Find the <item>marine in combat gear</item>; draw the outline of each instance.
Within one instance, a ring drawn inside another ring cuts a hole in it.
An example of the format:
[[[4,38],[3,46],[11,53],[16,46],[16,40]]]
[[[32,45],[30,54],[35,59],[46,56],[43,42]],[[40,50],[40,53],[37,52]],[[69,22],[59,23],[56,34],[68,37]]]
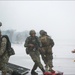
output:
[[[40,56],[39,49],[41,47],[39,39],[36,35],[36,34],[35,30],[30,30],[29,35],[30,33],[30,36],[26,38],[25,42],[24,47],[26,47],[26,53],[29,54],[34,63],[34,65],[31,71],[31,73],[32,75],[35,74],[33,75],[38,74],[34,71],[38,68],[36,67],[39,67],[43,73],[45,73],[45,71],[42,64],[41,63],[40,58],[39,54]]]
[[[10,56],[8,52],[9,47],[10,48],[8,44],[9,44],[8,41],[9,43],[9,38],[7,37],[6,39],[6,36],[2,36],[1,34],[1,30],[0,33],[0,70],[2,71],[2,75],[6,75],[8,73],[12,74],[13,70],[12,72],[12,69],[8,68],[7,65],[7,64],[9,60]]]
[[[54,42],[52,38],[48,35],[47,36],[47,32],[43,30],[40,30],[39,34],[40,32],[40,37],[39,38],[42,45],[41,50],[40,48],[40,53],[45,64],[45,67],[46,71],[54,72],[55,71],[51,68],[53,68],[53,64],[52,59],[53,61],[53,56],[52,47],[54,46]]]

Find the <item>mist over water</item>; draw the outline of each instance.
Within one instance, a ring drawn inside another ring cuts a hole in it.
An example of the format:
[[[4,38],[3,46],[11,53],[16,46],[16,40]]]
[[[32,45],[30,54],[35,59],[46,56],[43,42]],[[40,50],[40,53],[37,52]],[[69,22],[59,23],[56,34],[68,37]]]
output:
[[[7,30],[15,30],[15,34],[13,37],[13,41],[12,46],[14,49],[16,53],[16,55],[12,56],[9,61],[9,62],[26,67],[31,69],[33,65],[34,64],[29,56],[30,55],[26,55],[24,45],[24,39],[22,36],[22,40],[19,38],[18,38],[16,42],[16,38],[15,36],[17,32],[22,32],[26,30],[29,31],[32,29],[33,29],[37,32],[38,32],[42,29],[46,31],[47,31],[48,35],[50,35],[53,39],[55,43],[55,46],[53,48],[53,52],[54,60],[53,58],[54,68],[55,70],[59,70],[64,72],[65,74],[70,75],[75,75],[75,61],[74,63],[75,58],[75,54],[72,54],[71,52],[74,48],[75,50],[75,33],[74,35],[75,29],[75,1],[0,1],[0,21],[2,22],[3,26],[0,28],[2,31]],[[28,36],[28,34],[26,33],[18,33],[22,35],[21,36],[25,35]],[[22,43],[21,43],[18,42],[19,39]],[[19,35],[16,37],[21,37]],[[17,43],[19,43],[20,44],[16,44],[17,41]],[[43,61],[42,62],[44,65]],[[13,43],[15,43],[14,45]]]
[[[56,44],[53,48],[53,57],[54,55],[53,63],[54,67],[53,68],[54,70],[64,72],[64,75],[74,75],[75,73],[75,61],[74,63],[75,58],[75,54],[72,54],[71,51],[72,49],[73,51],[74,45],[69,45],[71,44],[67,45],[62,44],[62,42],[59,43],[61,44]],[[32,62],[34,61],[32,61],[30,56],[26,54],[24,46],[24,42],[23,44],[12,44],[12,46],[14,49],[16,53],[16,55],[12,56],[11,57],[9,61],[10,62],[21,66],[26,67],[30,69],[32,69],[34,63]],[[41,61],[43,65],[44,66],[45,66],[44,61],[43,63],[42,58]],[[41,72],[39,68],[36,70]],[[41,58],[41,56],[39,57]]]
[[[36,30],[36,32],[38,32],[42,29],[47,31],[50,36],[54,39],[59,39],[57,40],[62,39],[60,40],[65,39],[75,39],[75,34],[74,36],[75,28],[75,9],[74,11],[75,7],[75,1],[0,1],[0,21],[3,23],[3,27],[2,25],[1,30],[7,30],[12,29],[16,31],[20,31],[19,32],[27,30],[30,31],[32,29]]]

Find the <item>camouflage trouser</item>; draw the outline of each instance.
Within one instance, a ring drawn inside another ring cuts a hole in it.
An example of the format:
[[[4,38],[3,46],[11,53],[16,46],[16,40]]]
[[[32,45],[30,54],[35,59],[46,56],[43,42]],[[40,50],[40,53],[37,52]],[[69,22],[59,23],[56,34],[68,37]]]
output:
[[[9,57],[8,58],[6,54],[4,57],[0,58],[0,70],[4,72],[5,71],[7,71],[7,68],[6,64],[8,63]]]
[[[53,56],[48,54],[46,55],[41,54],[43,60],[46,65],[52,68],[53,66],[52,60],[54,60],[49,58]]]
[[[52,68],[53,66],[53,64],[52,59],[53,61],[52,49],[51,47],[43,47],[41,51],[41,55],[44,62],[47,67]]]
[[[0,71],[1,69],[2,73],[7,72],[12,73],[12,70],[10,68],[9,69],[7,65],[9,58],[10,57],[6,56],[4,57],[2,58],[4,59],[0,59]]]
[[[32,51],[28,53],[30,54],[30,55],[35,64],[34,63],[33,69],[36,70],[38,66],[41,70],[43,67],[43,66],[40,61],[39,51]]]
[[[0,70],[2,71],[6,71],[7,70],[6,63],[2,62],[0,62]]]

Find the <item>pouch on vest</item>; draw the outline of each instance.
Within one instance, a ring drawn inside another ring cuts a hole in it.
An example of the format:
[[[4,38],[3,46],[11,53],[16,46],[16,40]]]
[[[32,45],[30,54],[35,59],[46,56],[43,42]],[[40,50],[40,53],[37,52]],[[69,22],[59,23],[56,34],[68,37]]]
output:
[[[13,48],[11,47],[8,51],[8,55],[11,56],[11,55],[15,55],[15,52]]]

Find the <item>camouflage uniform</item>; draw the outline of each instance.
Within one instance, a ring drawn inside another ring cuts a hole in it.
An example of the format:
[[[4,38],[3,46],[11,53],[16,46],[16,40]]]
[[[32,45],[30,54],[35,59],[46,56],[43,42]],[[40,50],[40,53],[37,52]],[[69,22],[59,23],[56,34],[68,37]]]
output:
[[[1,35],[1,30],[0,32],[0,70],[2,71],[2,75],[6,75],[7,71],[8,72],[11,74],[13,71],[13,70],[7,67],[7,62],[8,64],[9,58],[11,56],[8,55],[7,44],[8,41],[6,37],[2,36]],[[8,37],[8,39],[9,39],[9,38]]]
[[[7,40],[6,38],[2,38],[2,40],[0,48],[0,69],[4,74],[2,75],[6,75],[5,74],[7,70],[7,66],[6,65],[8,62],[9,58],[8,54],[6,50],[6,46]]]
[[[7,71],[10,73],[12,73],[8,71],[10,70],[7,66],[7,65],[9,58],[8,53],[6,49],[7,43],[7,39],[6,38],[2,38],[1,31],[0,29],[0,70],[2,71],[2,75],[6,75]],[[0,26],[2,26],[2,23],[0,21]]]
[[[31,37],[33,36],[31,36],[27,37],[27,38],[25,42],[24,47],[26,47],[28,51],[27,50],[27,55],[28,53],[31,57],[31,58],[34,62],[35,63],[31,72],[31,73],[35,71],[37,68],[38,66],[44,73],[43,65],[41,64],[39,55],[40,53],[39,52],[40,44],[39,40],[37,36]],[[29,44],[33,44],[34,46],[35,47],[30,47]],[[29,34],[31,35],[31,33]]]
[[[48,38],[48,42],[45,44],[44,44],[41,42],[42,43],[42,47],[40,51],[41,55],[43,60],[46,65],[45,68],[46,66],[46,70],[47,72],[49,67],[49,71],[52,71],[53,63],[52,64],[53,57],[52,48],[54,45],[54,43],[51,37],[47,35],[48,34],[44,31],[43,30],[41,34],[44,34],[39,37],[40,38],[40,42],[41,40],[41,38],[45,36]],[[48,43],[48,44],[47,45],[47,43]]]

